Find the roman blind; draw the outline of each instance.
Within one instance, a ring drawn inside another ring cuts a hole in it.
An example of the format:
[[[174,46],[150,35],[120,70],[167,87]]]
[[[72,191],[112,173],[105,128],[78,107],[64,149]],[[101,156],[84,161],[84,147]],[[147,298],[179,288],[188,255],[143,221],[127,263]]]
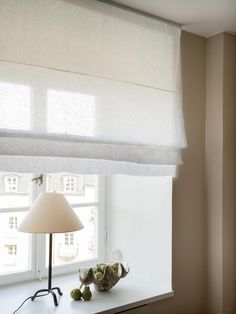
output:
[[[0,62],[0,170],[5,171],[40,172],[53,172],[66,171],[87,174],[113,174],[118,173],[138,175],[174,175],[176,167],[181,164],[181,149],[186,146],[181,101],[180,66],[180,28],[176,26],[99,2],[78,0],[74,7],[70,3],[53,2],[55,16],[61,16],[58,21],[45,12],[45,24],[50,26],[50,34],[43,32],[44,46],[35,32],[35,46],[39,45],[37,57],[31,54],[32,44],[26,34],[34,30],[34,23],[41,10],[32,13],[28,7],[18,13],[18,35],[27,46],[26,55],[5,57]],[[51,40],[55,46],[46,41]],[[32,15],[37,15],[33,20]]]

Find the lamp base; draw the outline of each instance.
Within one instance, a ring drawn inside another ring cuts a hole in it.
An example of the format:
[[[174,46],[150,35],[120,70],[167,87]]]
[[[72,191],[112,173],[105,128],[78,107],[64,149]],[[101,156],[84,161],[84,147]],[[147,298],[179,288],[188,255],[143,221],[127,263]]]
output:
[[[53,297],[54,302],[55,306],[59,306],[58,305],[57,297],[54,291],[52,290],[56,290],[61,297],[63,294],[60,289],[59,287],[54,287],[50,289],[41,289],[37,291],[36,292],[31,298],[32,301],[34,301],[36,297],[40,296],[40,294],[44,292],[48,292],[49,295],[50,293]]]

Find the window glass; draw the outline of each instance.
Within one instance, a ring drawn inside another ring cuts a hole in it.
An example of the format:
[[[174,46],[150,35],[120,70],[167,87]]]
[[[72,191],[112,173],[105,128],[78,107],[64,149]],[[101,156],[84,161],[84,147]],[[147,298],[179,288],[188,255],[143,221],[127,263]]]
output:
[[[17,229],[27,212],[32,202],[40,191],[55,192],[63,193],[75,212],[83,223],[84,229],[79,231],[56,234],[53,235],[53,265],[58,266],[72,265],[74,263],[96,259],[98,255],[98,209],[100,205],[98,198],[98,176],[86,175],[80,175],[68,173],[44,174],[42,184],[40,187],[35,180],[31,179],[37,175],[21,173],[14,173],[0,172],[0,275],[16,274],[25,271],[32,270],[31,260],[34,258],[31,244],[32,238],[31,234],[19,232]],[[43,236],[41,234],[37,239],[39,252],[37,253],[38,259],[37,263],[38,269],[32,269],[39,273],[44,273],[48,264],[48,235]],[[46,250],[42,251],[44,244],[46,240]],[[61,268],[61,272],[66,271],[66,268]],[[33,248],[37,249],[36,244]]]
[[[79,175],[64,173],[54,173],[46,175],[47,188],[47,192],[59,192],[63,193],[66,197],[70,204],[89,203],[97,202],[98,198],[98,176],[92,175]]]
[[[27,212],[14,212],[14,217],[12,213],[0,213],[0,267],[0,274],[6,274],[25,271],[30,269],[30,257],[29,253],[30,239],[30,235],[25,233],[19,232],[17,230],[17,223],[22,221],[26,213]],[[0,201],[1,203],[1,196]]]
[[[80,207],[74,209],[76,213],[79,217],[84,226],[83,229],[73,233],[55,234],[53,236],[53,265],[55,266],[84,261],[97,258],[97,230],[98,226],[97,213],[97,207]],[[48,253],[48,235],[46,243],[47,247],[46,252]],[[46,259],[46,263],[48,263],[48,255],[47,253]]]
[[[19,232],[18,233],[17,228],[26,214],[30,204],[31,182],[32,174],[17,173],[16,174],[0,172],[0,258],[0,274],[6,274],[20,272],[28,270],[31,268],[30,262],[31,258],[29,250],[31,238],[30,234]]]
[[[63,193],[70,204],[78,215],[84,226],[84,229],[76,232],[53,235],[53,265],[58,266],[97,258],[97,235],[98,221],[97,214],[98,210],[97,206],[98,202],[98,176],[92,175],[80,175],[68,173],[52,173],[47,175],[46,176],[46,180],[47,192],[59,192]],[[46,263],[48,263],[48,248],[46,251],[47,254],[46,259]],[[94,202],[94,207],[89,205]],[[48,236],[47,238],[46,245],[48,246]]]
[[[4,172],[0,172],[0,210],[10,208],[20,208],[24,207],[28,208],[30,206],[31,198],[31,184],[32,174],[18,173],[11,174]]]

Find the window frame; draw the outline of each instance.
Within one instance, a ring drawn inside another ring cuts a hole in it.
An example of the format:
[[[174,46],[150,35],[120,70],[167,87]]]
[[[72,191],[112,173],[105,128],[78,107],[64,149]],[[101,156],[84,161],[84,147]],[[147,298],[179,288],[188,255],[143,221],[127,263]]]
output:
[[[96,202],[73,204],[72,207],[85,207],[96,206],[98,211],[97,232],[97,258],[87,260],[80,262],[73,262],[66,265],[59,265],[53,266],[53,275],[60,275],[74,272],[81,267],[89,267],[106,259],[106,232],[107,228],[106,223],[106,194],[107,182],[106,177],[98,176],[98,199]],[[29,234],[29,270],[0,275],[0,286],[13,283],[35,279],[47,278],[48,274],[48,269],[46,265],[46,234]],[[31,195],[32,203],[40,193],[46,192],[47,187],[46,182],[46,173],[43,176],[43,184],[39,186],[33,182],[31,184]],[[9,208],[0,209],[0,213],[11,213],[13,214],[20,211],[27,211],[29,207],[24,207],[16,208],[13,207]],[[33,174],[34,179],[39,174]]]

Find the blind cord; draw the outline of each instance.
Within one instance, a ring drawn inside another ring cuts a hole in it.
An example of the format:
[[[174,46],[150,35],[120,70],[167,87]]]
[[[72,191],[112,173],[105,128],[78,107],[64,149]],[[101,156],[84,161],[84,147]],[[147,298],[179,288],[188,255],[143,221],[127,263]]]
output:
[[[29,296],[31,297],[26,298],[21,304],[12,314],[14,314],[22,308],[22,307],[25,303],[27,301],[30,299],[32,299],[33,296]],[[36,298],[45,296],[49,294],[49,291],[48,293],[40,295],[37,295]]]

